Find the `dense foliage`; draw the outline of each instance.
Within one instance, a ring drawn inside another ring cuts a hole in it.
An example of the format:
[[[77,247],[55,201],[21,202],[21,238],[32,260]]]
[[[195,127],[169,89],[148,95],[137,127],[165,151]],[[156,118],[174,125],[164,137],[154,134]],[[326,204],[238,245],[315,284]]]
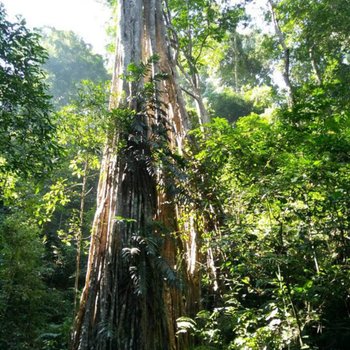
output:
[[[145,163],[148,176],[153,178],[159,169],[157,187],[169,191],[183,217],[175,236],[188,244],[188,221],[196,234],[197,261],[192,265],[199,277],[195,307],[178,319],[178,334],[189,334],[192,349],[242,350],[281,349],[346,350],[350,341],[350,235],[350,107],[349,0],[276,1],[266,0],[264,28],[257,28],[244,12],[244,5],[251,6],[251,1],[240,1],[237,7],[227,1],[195,0],[168,0],[164,13],[167,28],[192,124],[182,153],[169,148],[167,124],[147,131],[142,117],[164,114],[165,106],[157,99],[158,85],[167,78],[160,73],[159,79],[145,84],[135,99],[142,110],[139,114],[127,109],[108,110],[109,85],[104,83],[108,77],[101,57],[73,33],[45,28],[40,35],[28,30],[23,20],[8,22],[4,8],[0,3],[0,347],[11,350],[37,349],[60,350],[68,348],[69,335],[84,279],[91,224],[95,209],[96,188],[102,150],[110,128],[117,128],[126,141],[118,147],[122,157],[130,157]],[[140,232],[122,249],[123,284],[140,295],[147,295],[147,268],[157,266],[157,274],[180,289],[190,288],[160,254],[167,229],[154,221],[149,233]],[[130,84],[150,75],[149,63],[129,65]],[[134,225],[132,219],[117,217],[119,224]],[[177,252],[178,265],[185,264],[185,252]],[[284,77],[283,83],[271,74],[277,71]],[[160,233],[158,238],[151,235],[153,231]],[[147,133],[153,136],[145,143]]]
[[[46,90],[46,85],[44,81],[42,65],[47,57],[46,51],[39,45],[39,36],[26,28],[24,20],[12,23],[7,20],[4,7],[0,3],[0,139],[0,181],[2,181],[2,174],[9,171],[26,173],[43,172],[51,165],[55,158],[56,146],[52,139],[53,127],[49,114],[51,107],[50,100]]]
[[[272,8],[280,30],[289,46],[293,103],[289,108],[283,105],[259,115],[254,113],[240,118],[233,126],[223,119],[215,118],[203,128],[193,131],[196,143],[188,149],[187,181],[184,189],[189,195],[195,193],[195,204],[202,214],[200,220],[212,222],[211,230],[202,230],[203,253],[207,252],[208,247],[215,250],[218,291],[209,268],[203,269],[203,285],[205,293],[203,308],[194,319],[181,320],[180,326],[198,337],[212,349],[346,349],[349,341],[349,246],[347,233],[349,228],[349,120],[349,67],[344,50],[346,26],[337,26],[328,11],[330,7],[339,9],[337,3],[317,2],[307,7],[295,2],[284,1],[279,4],[274,2]],[[279,38],[280,50],[272,51],[271,60],[283,59],[281,38]],[[320,29],[326,22],[329,26],[326,30]],[[335,21],[340,22],[345,10]],[[324,35],[329,29],[333,34]],[[312,52],[322,47],[323,51]]]
[[[48,78],[43,66],[49,56],[42,46],[42,40],[39,34],[28,29],[23,20],[8,22],[3,5],[1,5],[0,64],[0,133],[1,137],[0,146],[0,321],[1,325],[0,348],[17,350],[26,349],[62,349],[68,346],[69,333],[74,313],[74,301],[78,294],[77,288],[81,285],[85,266],[86,242],[83,238],[89,235],[89,224],[93,210],[100,154],[104,139],[104,132],[108,101],[108,84],[97,85],[87,81],[79,84],[79,75],[87,78],[92,70],[95,81],[104,81],[108,77],[100,56],[93,55],[85,43],[78,41],[84,52],[72,48],[65,42],[63,51],[54,54],[56,58],[64,66],[68,76],[74,77],[74,82],[63,91],[67,100],[71,96],[71,104],[58,113],[52,113],[52,105],[59,106],[61,100],[58,95],[51,101],[49,86],[59,84],[59,79]],[[70,48],[76,53],[76,58],[95,57],[97,61],[85,66],[84,71],[74,76],[75,66],[59,56],[68,53]],[[54,39],[47,32],[46,43]],[[60,74],[52,68],[51,74]],[[51,29],[57,35],[62,33]]]
[[[339,110],[324,105],[328,93],[334,92],[332,85],[307,92],[315,97],[314,101],[301,100],[292,111],[279,111],[271,115],[251,115],[240,119],[234,128],[224,120],[216,119],[203,131],[196,131],[196,137],[201,146],[193,155],[190,163],[193,174],[206,168],[206,177],[203,183],[203,193],[211,193],[211,201],[206,195],[201,203],[204,211],[209,206],[221,208],[223,216],[220,232],[209,232],[205,239],[209,245],[213,245],[221,257],[217,261],[219,270],[218,281],[222,288],[223,297],[221,302],[214,306],[212,313],[202,312],[198,315],[198,326],[204,324],[204,329],[198,328],[199,335],[220,349],[260,349],[264,346],[275,349],[309,347],[313,349],[345,349],[350,335],[345,329],[348,322],[349,258],[349,248],[346,235],[349,219],[349,113],[343,113],[345,105]]]

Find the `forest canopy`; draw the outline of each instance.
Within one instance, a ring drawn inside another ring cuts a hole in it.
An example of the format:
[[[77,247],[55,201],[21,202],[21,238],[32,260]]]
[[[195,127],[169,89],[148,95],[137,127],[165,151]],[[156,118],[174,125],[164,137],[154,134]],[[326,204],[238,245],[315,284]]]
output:
[[[46,27],[32,32],[23,19],[8,21],[4,5],[0,5],[0,348],[15,350],[115,350],[227,350],[296,349],[347,350],[350,339],[350,241],[350,77],[349,26],[350,4],[348,0],[281,0],[251,1],[187,0],[138,0],[131,2],[106,1],[112,18],[108,31],[114,34],[115,64],[108,72],[103,61],[77,34]]]

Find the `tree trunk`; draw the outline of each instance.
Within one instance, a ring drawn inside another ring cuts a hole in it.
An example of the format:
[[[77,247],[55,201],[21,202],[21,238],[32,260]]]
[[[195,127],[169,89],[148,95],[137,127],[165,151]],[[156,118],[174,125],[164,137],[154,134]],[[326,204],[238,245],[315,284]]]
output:
[[[210,118],[204,103],[203,99],[202,94],[199,88],[197,90],[196,88],[194,89],[196,98],[195,101],[197,113],[199,117],[199,121],[200,125],[202,125],[210,122]]]
[[[116,60],[112,87],[111,110],[127,108],[128,113],[132,113],[134,118],[132,130],[127,132],[117,127],[110,132],[103,156],[97,199],[97,208],[93,224],[86,282],[82,295],[72,338],[72,350],[89,350],[124,349],[147,350],[186,349],[186,344],[175,336],[177,318],[183,314],[182,300],[180,289],[176,289],[176,253],[178,241],[172,233],[177,232],[176,209],[171,197],[164,191],[159,190],[157,180],[165,176],[161,169],[153,165],[151,139],[155,136],[152,130],[157,126],[166,125],[170,147],[181,149],[187,126],[187,118],[179,89],[175,81],[175,69],[168,50],[162,16],[161,0],[124,0],[118,2],[118,17]],[[169,76],[165,81],[157,83],[161,93],[153,98],[162,98],[162,110],[150,106],[147,114],[136,97],[143,85],[143,81],[131,81],[126,78],[129,64],[145,62],[154,54],[159,54],[159,63],[152,62],[149,74],[143,79],[151,81],[160,70]]]
[[[238,68],[239,58],[240,54],[238,50],[237,39],[237,33],[234,33],[233,39],[234,51],[234,90],[237,94],[239,92],[239,88],[238,73]]]
[[[279,22],[276,15],[275,6],[272,0],[268,0],[268,4],[270,5],[270,9],[273,21],[276,34],[278,36],[279,42],[283,50],[283,58],[284,68],[282,73],[283,77],[287,90],[287,99],[289,107],[292,107],[294,103],[294,96],[293,87],[290,78],[290,50],[287,45],[282,31],[280,27]]]
[[[82,187],[80,197],[80,203],[79,220],[78,231],[76,234],[76,270],[75,274],[74,293],[74,316],[77,311],[78,302],[79,286],[80,268],[81,256],[82,244],[83,230],[84,218],[85,202],[86,192],[87,178],[89,167],[89,163],[87,158],[85,161],[82,180]]]
[[[309,49],[309,53],[311,64],[315,77],[316,81],[318,85],[322,85],[322,79],[319,67],[318,67],[315,56],[314,48],[313,44]]]

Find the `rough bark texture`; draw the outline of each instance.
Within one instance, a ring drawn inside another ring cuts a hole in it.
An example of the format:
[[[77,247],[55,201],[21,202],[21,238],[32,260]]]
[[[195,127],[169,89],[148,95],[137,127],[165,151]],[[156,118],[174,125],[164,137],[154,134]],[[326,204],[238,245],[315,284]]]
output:
[[[176,207],[167,193],[158,189],[157,180],[163,176],[162,171],[151,164],[151,148],[149,140],[153,126],[158,123],[167,124],[170,147],[181,149],[187,126],[187,120],[180,91],[176,84],[174,67],[167,45],[160,0],[121,0],[118,4],[118,32],[115,67],[112,88],[111,108],[127,108],[134,111],[143,126],[134,136],[117,129],[110,132],[102,161],[96,211],[93,226],[86,282],[81,298],[80,306],[76,319],[72,341],[72,349],[77,350],[133,349],[138,350],[150,350],[185,349],[186,345],[184,341],[175,337],[176,327],[176,319],[183,314],[182,298],[179,290],[163,281],[176,267],[177,238],[168,232],[177,232]],[[150,111],[149,115],[138,114],[140,107],[135,97],[143,82],[130,82],[125,79],[128,64],[146,62],[152,54],[157,54],[161,57],[158,64],[153,63],[149,76],[144,79],[150,79],[159,71],[167,73],[168,77],[165,81],[158,84],[165,111],[164,115],[156,111]],[[125,144],[120,153],[120,141]],[[167,228],[163,233],[159,226]]]

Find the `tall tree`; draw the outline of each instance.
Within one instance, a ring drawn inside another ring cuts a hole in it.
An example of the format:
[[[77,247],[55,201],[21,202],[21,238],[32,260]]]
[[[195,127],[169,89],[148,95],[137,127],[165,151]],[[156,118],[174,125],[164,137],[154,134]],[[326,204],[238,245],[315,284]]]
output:
[[[98,202],[93,228],[86,281],[75,325],[72,344],[73,349],[177,349],[183,348],[180,342],[175,336],[176,320],[182,313],[182,299],[177,291],[171,287],[171,282],[176,283],[176,238],[172,233],[177,232],[176,209],[166,189],[169,181],[161,166],[156,166],[153,151],[160,147],[176,149],[181,152],[182,144],[187,128],[187,119],[180,92],[175,80],[175,69],[168,48],[162,14],[162,2],[157,0],[118,1],[118,10],[116,58],[110,107],[114,118],[105,148],[98,191]],[[168,76],[164,81],[164,73]],[[154,58],[157,53],[159,60]],[[159,187],[162,182],[163,190]]]
[[[219,62],[215,62],[216,66],[215,75],[220,77],[220,83],[233,88],[235,92],[240,93],[244,87],[250,86],[251,87],[265,85],[271,85],[270,70],[270,59],[271,54],[265,49],[267,37],[254,28],[247,34],[242,34],[236,31],[230,33],[221,44],[214,54],[219,58]]]
[[[200,75],[200,71],[204,64],[203,58],[204,52],[211,49],[214,43],[221,42],[225,36],[227,30],[235,28],[243,13],[240,8],[231,6],[224,2],[213,0],[186,0],[185,2],[176,0],[165,1],[166,5],[166,21],[171,43],[175,50],[175,59],[188,88],[183,87],[183,90],[194,100],[200,124],[209,122],[209,116],[203,98],[203,88]]]

